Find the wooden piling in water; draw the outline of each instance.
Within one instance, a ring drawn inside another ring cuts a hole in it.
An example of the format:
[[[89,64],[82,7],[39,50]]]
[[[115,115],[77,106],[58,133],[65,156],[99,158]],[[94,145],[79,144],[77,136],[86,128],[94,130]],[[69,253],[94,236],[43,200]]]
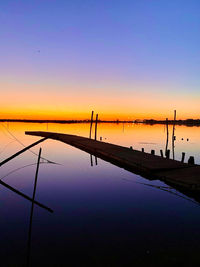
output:
[[[182,155],[181,162],[184,163],[185,156],[185,152],[182,152]]]
[[[89,138],[91,139],[92,127],[93,121],[93,117],[94,111],[92,111],[91,115],[90,128]]]
[[[161,157],[163,157],[163,152],[164,151],[160,150]]]
[[[165,155],[167,157],[168,143],[169,134],[168,123],[168,118],[166,118],[166,132],[167,130],[166,142]]]
[[[97,138],[97,128],[98,118],[98,114],[96,114],[95,128],[95,141]]]
[[[194,157],[192,156],[190,156],[188,160],[188,164],[194,165],[195,163]]]
[[[174,161],[175,158],[175,129],[176,115],[176,110],[174,110],[174,119],[173,123],[172,138],[172,157]]]
[[[144,148],[142,148],[142,152],[144,152]]]
[[[169,148],[166,152],[166,158],[169,159],[170,157],[170,152]]]

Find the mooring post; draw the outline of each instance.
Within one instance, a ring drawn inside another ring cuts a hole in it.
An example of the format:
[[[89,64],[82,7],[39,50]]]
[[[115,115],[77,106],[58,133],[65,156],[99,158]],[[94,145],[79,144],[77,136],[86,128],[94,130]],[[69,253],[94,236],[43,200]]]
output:
[[[175,130],[176,116],[176,110],[174,110],[174,119],[173,123],[172,138],[172,153],[173,161],[175,158],[175,143],[174,145],[175,139]]]
[[[166,152],[166,158],[169,159],[170,157],[170,152],[169,148]]]
[[[160,150],[161,157],[163,157],[163,152],[164,151]]]
[[[192,156],[190,156],[188,160],[188,164],[194,165],[195,163],[194,157]]]
[[[151,154],[154,155],[155,155],[155,150],[151,150]]]
[[[144,152],[144,148],[142,148],[142,152]]]
[[[89,137],[91,140],[92,127],[93,121],[93,117],[94,111],[92,111],[91,115],[90,128],[90,132]]]
[[[96,118],[95,127],[95,141],[97,138],[97,128],[98,118],[98,114],[96,114]]]
[[[183,164],[185,157],[185,152],[182,152],[182,157],[181,161]]]
[[[167,157],[168,143],[169,134],[168,125],[168,118],[166,118],[166,132],[167,130],[166,142],[165,155]]]
[[[97,157],[95,155],[95,165],[98,165]]]

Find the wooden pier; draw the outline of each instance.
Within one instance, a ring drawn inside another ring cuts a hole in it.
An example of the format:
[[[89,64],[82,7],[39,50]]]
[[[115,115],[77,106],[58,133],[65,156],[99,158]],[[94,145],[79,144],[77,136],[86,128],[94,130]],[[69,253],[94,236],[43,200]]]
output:
[[[158,179],[176,186],[180,186],[188,190],[196,191],[200,189],[200,165],[189,164],[151,154],[121,146],[91,139],[79,136],[58,133],[37,131],[28,131],[24,134],[30,135],[44,137],[60,141],[70,145],[118,166],[149,179]]]

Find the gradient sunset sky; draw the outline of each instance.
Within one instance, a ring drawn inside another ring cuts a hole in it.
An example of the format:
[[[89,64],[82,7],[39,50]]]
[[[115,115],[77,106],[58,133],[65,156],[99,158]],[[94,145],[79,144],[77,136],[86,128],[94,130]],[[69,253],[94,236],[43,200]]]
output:
[[[200,118],[200,0],[194,0],[33,0],[0,0],[0,7],[0,118],[41,119],[86,119],[90,117],[91,110],[98,112],[101,119],[143,119],[148,118],[163,119],[173,117],[173,110],[177,109],[177,119],[194,118]]]

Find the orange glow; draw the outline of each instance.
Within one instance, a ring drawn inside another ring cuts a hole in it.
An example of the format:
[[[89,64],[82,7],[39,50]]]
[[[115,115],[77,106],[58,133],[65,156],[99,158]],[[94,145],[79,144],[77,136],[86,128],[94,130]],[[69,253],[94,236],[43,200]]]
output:
[[[61,91],[55,86],[50,86],[46,93],[45,88],[37,86],[37,91],[35,90],[33,85],[26,88],[25,84],[19,88],[15,86],[15,90],[11,90],[11,85],[6,84],[2,84],[0,88],[4,88],[0,100],[1,110],[0,119],[50,119],[89,119],[92,110],[99,114],[99,118],[103,120],[124,120],[147,119],[158,119],[173,118],[173,110],[177,109],[177,119],[199,118],[199,100],[193,96],[170,96],[161,92],[156,92],[148,94],[138,90],[137,93],[131,92],[127,93],[108,91],[94,93],[86,88],[82,88],[82,93],[80,93],[80,88],[74,88],[65,91],[62,87]]]
[[[151,149],[155,149],[158,156],[160,153],[160,149],[165,150],[166,146],[166,125],[151,125],[127,123],[101,123],[98,124],[97,137],[99,141],[101,136],[102,141],[116,144],[128,147],[132,146],[135,149],[140,150],[144,147],[145,152],[150,153]],[[10,132],[25,145],[27,145],[39,139],[37,136],[31,136],[25,135],[24,131],[45,131],[72,134],[88,137],[89,135],[90,123],[84,123],[64,124],[56,123],[25,123],[5,122],[0,124],[0,146],[2,150],[6,144],[11,143],[2,154],[2,158],[5,158],[22,148],[20,143],[11,140]],[[175,134],[176,136],[175,146],[176,158],[180,160],[182,151],[186,152],[187,156],[193,155],[199,161],[199,153],[200,147],[199,143],[200,127],[176,126]],[[62,154],[62,150],[68,149],[67,146],[54,140],[49,140],[41,144],[45,147],[48,142],[48,148],[51,148],[50,159],[57,161],[60,154]],[[172,125],[169,125],[169,139],[168,148],[172,150]],[[78,150],[74,149],[76,156],[76,162],[78,155]],[[34,147],[32,151],[38,152],[38,147]],[[94,128],[93,126],[92,139],[94,136]],[[44,149],[45,156],[48,151]],[[188,137],[190,141],[186,141]]]
[[[105,142],[109,142],[127,146],[133,145],[137,149],[141,149],[141,147],[145,147],[145,143],[140,145],[140,142],[147,142],[152,145],[159,143],[164,147],[166,142],[166,126],[158,124],[153,126],[144,124],[120,123],[119,124],[115,123],[99,123],[97,132],[98,141],[101,136]],[[26,136],[23,131],[46,131],[62,133],[73,134],[88,137],[89,133],[90,124],[88,123],[61,124],[57,123],[17,123],[13,122],[7,123],[5,122],[1,124],[0,130],[1,136],[1,140],[6,140],[9,136],[5,128],[8,128],[10,132],[15,134],[21,140],[25,140],[25,143],[30,143],[30,139],[38,139],[38,137],[30,136]],[[187,144],[185,140],[189,137],[192,141],[190,145],[199,146],[200,127],[176,126],[175,133],[177,137],[176,144],[180,143]],[[169,146],[171,143],[172,125],[169,125]],[[94,128],[93,126],[92,137],[94,137]],[[184,137],[184,141],[180,140]]]

